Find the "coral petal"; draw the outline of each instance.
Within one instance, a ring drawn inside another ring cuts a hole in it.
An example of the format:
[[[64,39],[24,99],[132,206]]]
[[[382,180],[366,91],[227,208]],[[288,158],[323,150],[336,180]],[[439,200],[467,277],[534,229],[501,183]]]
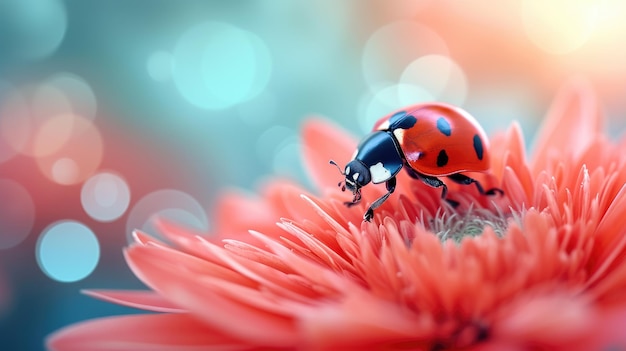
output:
[[[125,253],[128,262],[130,254],[141,257],[145,260],[158,262],[166,268],[175,268],[186,274],[201,276],[205,275],[247,286],[256,286],[256,284],[250,280],[245,278],[236,272],[217,263],[195,257],[176,250],[160,247],[151,247],[131,246]],[[134,265],[130,265],[131,270],[137,275],[139,279],[145,281],[141,271],[135,269]],[[201,245],[199,241],[198,245]]]
[[[146,245],[150,243],[155,243],[164,245],[165,244],[159,241],[147,234],[142,231],[138,230],[134,230],[132,233],[133,238],[136,243],[142,245]]]
[[[135,247],[127,250],[127,261],[135,273],[148,285],[159,293],[169,298],[176,304],[191,311],[202,320],[225,333],[248,341],[253,344],[273,346],[283,346],[293,344],[295,335],[291,321],[288,317],[283,316],[247,305],[233,299],[227,294],[221,294],[213,289],[195,273],[181,267],[183,261],[176,264],[168,264],[154,255],[148,255],[145,247]]]
[[[229,238],[241,241],[256,245],[258,242],[248,234],[248,230],[255,230],[268,233],[272,233],[276,231],[275,221],[284,213],[276,213],[276,204],[257,195],[253,195],[242,191],[228,191],[221,196],[216,207],[216,212],[214,216],[215,226],[215,231],[218,235],[219,239]],[[264,187],[270,191],[273,187],[273,182]],[[286,184],[285,181],[275,180],[276,183]]]
[[[516,342],[530,346],[542,346],[551,349],[557,346],[573,346],[585,336],[587,331],[594,326],[594,320],[597,316],[584,298],[577,298],[558,293],[536,296],[522,296],[512,303],[509,308],[504,308],[500,310],[502,317],[493,323],[493,335],[495,339]]]
[[[225,350],[243,348],[245,344],[206,326],[186,314],[157,314],[153,315],[134,315],[118,317],[111,317],[90,321],[67,327],[50,336],[47,340],[48,350],[57,351],[81,351],[85,350],[96,351],[149,351],[195,351],[204,350],[208,348]]]
[[[591,262],[594,266],[590,267],[593,273],[588,281],[588,285],[592,285],[598,282],[613,270],[617,266],[623,264],[626,257],[626,236],[624,230],[626,227],[626,216],[624,216],[624,208],[626,208],[626,185],[624,185],[616,197],[611,205],[607,210],[605,215],[599,224],[596,231],[597,235],[593,255],[595,259]],[[626,275],[621,280],[626,282]]]
[[[181,313],[185,311],[159,295],[152,291],[126,291],[104,290],[86,290],[82,292],[89,296],[109,302],[140,309],[156,312],[160,312]]]
[[[432,336],[436,329],[436,325],[433,320],[425,316],[418,316],[400,308],[395,304],[377,298],[362,290],[353,294],[339,305],[330,304],[311,310],[309,314],[304,316],[302,324],[308,339],[314,343],[314,348],[331,349],[341,349],[347,347],[370,346],[401,341],[409,341],[416,342],[423,341]]]
[[[624,327],[626,324],[626,308],[622,305],[602,312],[597,320],[599,321],[588,334],[589,338],[577,346],[577,350],[618,350],[626,348],[626,333],[624,333]]]
[[[589,82],[582,79],[573,79],[561,89],[554,100],[535,140],[534,147],[532,170],[535,175],[544,170],[549,169],[551,158],[563,158],[558,156],[562,153],[576,157],[593,141],[600,131],[603,121],[596,95]]]

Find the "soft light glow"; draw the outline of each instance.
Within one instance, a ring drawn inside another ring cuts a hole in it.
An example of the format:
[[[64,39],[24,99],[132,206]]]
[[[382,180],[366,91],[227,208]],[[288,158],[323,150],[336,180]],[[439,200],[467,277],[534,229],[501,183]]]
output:
[[[31,127],[33,123],[31,117],[30,106],[22,90],[14,88],[9,85],[5,85],[4,95],[0,95],[0,135],[1,143],[4,147],[5,151],[3,152],[5,160],[10,158],[15,154],[19,152],[24,152],[31,135]]]
[[[255,150],[258,157],[261,162],[271,162],[281,146],[290,138],[298,137],[295,131],[287,127],[279,125],[276,125],[269,128],[262,133],[257,140]]]
[[[30,102],[30,115],[34,122],[34,128],[48,119],[57,115],[70,114],[72,113],[72,104],[68,96],[57,86],[50,84],[43,83],[43,84],[33,86]]]
[[[256,97],[248,101],[241,103],[237,107],[241,120],[248,125],[253,127],[258,126],[267,125],[276,117],[277,111],[277,103],[275,95],[267,90],[265,90]]]
[[[207,223],[201,218],[199,218],[195,215],[187,210],[179,208],[167,208],[158,211],[150,216],[149,217],[141,228],[144,232],[151,233],[157,233],[159,230],[156,225],[157,221],[164,219],[186,227],[201,230],[207,230]]]
[[[171,53],[166,51],[156,51],[150,55],[147,61],[146,67],[148,74],[154,81],[161,82],[165,81],[170,80],[172,73],[172,65],[173,57]]]
[[[397,84],[404,69],[417,58],[429,54],[448,55],[448,47],[442,38],[433,31],[423,25],[410,21],[399,21],[383,26],[372,34],[365,45],[362,58],[363,75],[372,90],[378,90],[382,86]]]
[[[67,28],[67,14],[63,2],[59,0],[11,0],[0,3],[0,32],[5,31],[12,34],[3,45],[3,51],[7,50],[22,58],[34,60],[44,58],[54,53],[62,42]]]
[[[369,133],[376,121],[395,110],[410,105],[422,102],[435,101],[435,97],[428,91],[416,85],[402,84],[397,84],[385,87],[373,93],[367,92],[362,99],[358,109],[359,123],[364,133]]]
[[[17,89],[5,85],[0,98],[0,147],[0,160],[18,152],[28,156],[39,157],[47,156],[56,152],[74,137],[85,132],[84,128],[89,127],[96,114],[97,109],[95,96],[89,86],[81,77],[68,73],[59,73],[52,76],[40,84],[23,86]],[[86,120],[86,122],[75,122],[78,120]]]
[[[463,105],[467,92],[467,80],[461,67],[454,61],[448,57],[440,55],[427,55],[417,59],[409,64],[403,72],[400,79],[400,83],[404,84],[417,86],[427,91],[433,96],[435,100],[450,103],[457,105]]]
[[[83,181],[93,174],[97,169],[102,161],[103,149],[102,138],[99,131],[91,121],[81,117],[73,116],[71,130],[71,134],[63,144],[63,145],[52,153],[36,159],[39,168],[45,176],[57,183],[64,185],[69,185],[78,183]],[[36,143],[44,143],[42,140]]]
[[[6,249],[14,247],[22,242],[30,233],[34,224],[35,214],[35,207],[31,196],[25,188],[14,180],[6,179],[0,179],[0,249]]]
[[[10,128],[11,128],[12,117],[10,115],[10,110],[7,105],[11,102],[6,101],[10,96],[15,94],[15,89],[11,83],[4,80],[0,80],[0,164],[14,157],[17,153],[16,149],[7,141],[5,135],[11,134]]]
[[[33,140],[33,144],[29,153],[36,157],[48,156],[58,151],[69,141],[73,134],[78,131],[74,130],[79,126],[74,127],[76,116],[69,114],[62,115],[58,115],[46,121],[39,127]]]
[[[128,216],[126,227],[127,237],[129,242],[133,242],[132,233],[135,229],[139,229],[156,236],[162,238],[160,231],[157,227],[155,222],[158,218],[194,229],[200,232],[206,232],[208,229],[208,221],[205,210],[201,206],[198,201],[188,194],[178,190],[170,189],[162,189],[148,194],[141,198],[132,208]]]
[[[68,185],[73,184],[78,182],[79,172],[79,167],[77,163],[73,159],[64,157],[59,159],[54,162],[50,170],[50,178],[57,183],[62,184]]]
[[[299,137],[295,136],[290,137],[281,144],[273,155],[273,167],[274,173],[280,176],[287,176],[292,179],[301,181],[306,179],[306,175],[302,163],[302,144]]]
[[[383,11],[387,12],[394,18],[401,18],[412,19],[423,9],[432,1],[430,0],[387,0],[384,7]]]
[[[576,1],[562,0],[523,0],[521,15],[526,34],[533,43],[544,51],[554,54],[566,54],[576,50],[585,44],[590,37],[598,21],[598,17],[602,2],[595,0],[580,0]]]
[[[67,112],[79,115],[90,120],[94,120],[97,112],[97,102],[95,94],[87,81],[81,77],[75,74],[66,72],[61,72],[56,74],[55,74],[42,83],[42,86],[56,89],[63,93],[70,104],[70,108]]]
[[[70,220],[64,220],[55,223],[47,227],[42,233],[38,240],[36,248],[36,255],[37,261],[42,271],[50,278],[62,282],[74,282],[83,279],[91,274],[95,268],[99,260],[100,254],[100,246],[94,233],[88,227],[81,223]]]
[[[225,23],[213,22],[206,22],[190,29],[181,37],[174,50],[173,74],[175,83],[181,94],[192,104],[204,109],[224,109],[257,96],[265,87],[268,83],[271,71],[271,57],[265,44],[259,37],[252,33]]]
[[[124,214],[129,205],[130,199],[130,190],[128,185],[121,177],[116,174],[108,172],[103,172],[93,176],[84,183],[81,192],[81,202],[84,209],[88,215],[98,221],[107,222],[115,220]]]

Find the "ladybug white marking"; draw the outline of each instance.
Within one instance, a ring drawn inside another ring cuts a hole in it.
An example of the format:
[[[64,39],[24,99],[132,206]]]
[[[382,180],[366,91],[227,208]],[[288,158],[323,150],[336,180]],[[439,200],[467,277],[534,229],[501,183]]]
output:
[[[395,130],[394,129],[393,133],[396,138],[396,139],[400,145],[402,145],[404,141],[404,136],[405,130],[400,128]]]
[[[353,174],[353,178],[355,182],[358,178],[360,174],[361,173],[355,172],[357,173]]]
[[[377,183],[381,183],[390,179],[391,177],[391,172],[384,166],[382,162],[378,162],[378,163],[370,167],[370,171],[372,182],[376,184]]]
[[[388,130],[390,126],[390,122],[391,121],[387,120],[380,124],[380,126],[376,129],[381,130]]]

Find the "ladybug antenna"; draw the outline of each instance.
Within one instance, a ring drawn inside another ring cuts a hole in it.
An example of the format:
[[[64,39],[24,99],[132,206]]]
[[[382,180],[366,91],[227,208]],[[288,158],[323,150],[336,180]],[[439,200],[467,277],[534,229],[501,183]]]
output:
[[[341,175],[345,176],[345,173],[338,165],[334,160],[330,160],[329,163],[335,166],[339,171]],[[340,187],[342,191],[345,191],[346,189],[345,180],[343,180],[338,183],[338,187]]]
[[[342,170],[334,160],[330,160],[329,162],[330,164],[335,166],[343,176],[345,176],[345,172]]]

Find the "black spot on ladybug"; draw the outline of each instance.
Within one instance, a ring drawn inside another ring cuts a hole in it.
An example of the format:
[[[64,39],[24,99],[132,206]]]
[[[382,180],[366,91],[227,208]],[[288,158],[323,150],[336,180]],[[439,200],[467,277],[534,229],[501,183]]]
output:
[[[483,152],[484,154],[483,145],[481,139],[479,136],[480,135],[474,135],[473,140],[473,146],[476,153],[476,155],[479,160],[482,160],[483,158]]]
[[[417,118],[416,118],[412,115],[407,115],[402,119],[401,123],[398,124],[398,128],[405,129],[409,129],[413,127],[417,122]]]
[[[451,127],[449,123],[444,117],[440,117],[437,121],[437,127],[439,131],[443,134],[447,136],[450,136],[451,134]]]
[[[440,167],[444,167],[448,162],[448,156],[445,150],[442,149],[439,153],[437,157],[437,166]]]
[[[399,111],[392,115],[389,119],[389,123],[392,124],[397,123],[400,119],[406,115],[406,111]]]
[[[409,129],[416,124],[417,120],[413,115],[407,115],[405,111],[400,111],[391,116],[389,120],[390,125],[389,130],[401,129]]]
[[[389,119],[389,127],[392,127],[399,123],[402,119],[402,117],[406,116],[406,111],[399,111],[390,116]]]

